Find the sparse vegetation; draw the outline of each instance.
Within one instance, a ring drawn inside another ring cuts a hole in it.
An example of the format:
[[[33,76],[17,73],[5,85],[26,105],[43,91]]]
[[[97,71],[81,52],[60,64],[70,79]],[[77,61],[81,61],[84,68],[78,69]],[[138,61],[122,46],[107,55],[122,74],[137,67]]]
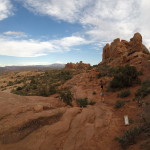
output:
[[[116,139],[120,144],[122,148],[126,148],[131,145],[134,144],[135,144],[135,140],[137,136],[138,136],[142,133],[143,129],[142,127],[135,127],[130,129],[126,131],[125,131],[124,135],[121,136],[116,138]]]
[[[124,106],[126,101],[122,100],[117,100],[119,101],[116,101],[114,108],[118,109]]]
[[[150,94],[150,80],[147,80],[142,83],[140,88],[136,91],[135,95],[135,99],[138,100],[142,99],[143,98],[149,94]]]
[[[7,85],[8,86],[12,86],[13,84],[12,80],[11,82],[10,80]]]
[[[129,123],[132,124],[134,123],[134,120],[130,118],[129,119]]]
[[[106,76],[112,77],[118,73],[118,69],[121,67],[113,67],[106,65],[100,65],[102,66],[98,66],[98,70],[99,74],[97,74],[97,78],[100,78]]]
[[[72,78],[73,74],[73,72],[69,70],[48,70],[44,72],[43,73],[32,76],[24,77],[24,78],[19,80],[15,80],[14,84],[18,84],[23,83],[23,85],[22,87],[18,89],[18,88],[12,90],[13,93],[21,95],[34,95],[45,96],[49,96],[56,93],[58,91],[57,88],[60,85],[64,83],[68,80]]]
[[[98,72],[100,73],[97,74],[97,78],[100,78],[106,76],[110,76],[110,73],[111,67],[107,65],[100,65],[102,66],[98,66]]]
[[[70,70],[63,70],[58,74],[58,78],[65,81],[71,79],[73,75],[72,76],[72,71]]]
[[[112,81],[110,83],[109,88],[112,89],[118,89],[122,88],[131,87],[134,83],[138,83],[139,81],[138,76],[138,72],[134,66],[124,65],[126,66],[118,67],[112,71],[113,77]]]
[[[76,100],[79,106],[82,107],[87,107],[87,105],[93,105],[97,102],[92,101],[88,102],[88,98],[80,98]]]
[[[39,90],[38,94],[39,92],[39,96],[49,97],[47,96],[51,95],[49,93],[49,87],[47,86],[42,86]]]
[[[98,65],[98,70],[96,70],[100,73],[97,74],[97,78],[100,78],[106,76],[113,77],[113,78],[109,85],[108,90],[108,91],[112,91],[112,92],[117,90],[117,89],[130,87],[134,84],[140,83],[140,81],[138,77],[139,75],[143,75],[142,74],[141,70],[139,73],[136,68],[136,67],[128,65],[117,67],[111,67],[107,65],[100,65],[99,67]]]
[[[81,99],[77,99],[77,103],[78,103],[80,107],[86,107],[88,104],[88,98],[79,98]]]
[[[63,101],[65,103],[68,105],[72,106],[73,96],[72,92],[68,89],[64,89],[59,92],[60,96],[60,97]]]
[[[23,89],[22,87],[18,87],[17,86],[16,91],[19,91]]]
[[[131,90],[126,89],[128,90],[124,90],[120,92],[117,96],[121,98],[127,97],[131,94],[130,91]]]

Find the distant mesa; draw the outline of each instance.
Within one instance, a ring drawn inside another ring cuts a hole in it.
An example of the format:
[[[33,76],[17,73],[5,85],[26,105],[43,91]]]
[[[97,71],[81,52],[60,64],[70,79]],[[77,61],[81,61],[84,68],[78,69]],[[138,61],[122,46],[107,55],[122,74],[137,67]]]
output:
[[[66,64],[65,67],[65,69],[76,69],[74,70],[78,69],[85,70],[91,67],[90,64],[86,64],[81,61],[78,63],[79,62],[75,63],[71,63],[71,62]]]
[[[103,53],[102,60],[101,64],[116,65],[120,65],[129,64],[134,65],[142,63],[143,58],[144,59],[146,60],[150,59],[150,53],[148,49],[142,44],[142,37],[140,33],[135,33],[133,37],[134,38],[131,38],[129,42],[125,40],[121,40],[118,38],[114,40],[111,44],[106,44],[104,48],[103,49]]]

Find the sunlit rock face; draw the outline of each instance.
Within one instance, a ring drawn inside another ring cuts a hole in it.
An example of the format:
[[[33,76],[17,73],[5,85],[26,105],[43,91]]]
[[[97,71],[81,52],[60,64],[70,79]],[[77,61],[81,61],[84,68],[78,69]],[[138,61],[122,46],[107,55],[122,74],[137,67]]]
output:
[[[148,59],[150,58],[150,54],[148,50],[142,43],[142,37],[140,33],[135,33],[133,37],[134,38],[131,38],[129,42],[124,40],[120,40],[119,38],[115,39],[111,44],[106,44],[103,49],[103,53],[102,62],[104,64],[117,65],[128,64],[126,63],[132,64],[136,64],[141,62],[143,57],[144,58]]]

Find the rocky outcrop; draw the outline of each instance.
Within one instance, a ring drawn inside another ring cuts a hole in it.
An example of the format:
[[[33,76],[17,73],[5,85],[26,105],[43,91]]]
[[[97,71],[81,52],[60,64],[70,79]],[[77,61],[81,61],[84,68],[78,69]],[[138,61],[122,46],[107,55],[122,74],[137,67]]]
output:
[[[89,68],[90,66],[90,64],[86,64],[81,61],[80,62],[75,64],[76,63],[67,63],[65,67],[65,69],[78,69],[85,70]]]
[[[103,49],[103,55],[102,62],[103,64],[118,65],[130,63],[130,64],[134,64],[141,63],[141,62],[143,58],[148,59],[150,58],[150,54],[148,50],[142,43],[142,37],[140,33],[135,33],[133,37],[134,38],[131,38],[129,42],[124,40],[120,40],[119,38],[115,39],[111,44],[106,44],[104,48]]]

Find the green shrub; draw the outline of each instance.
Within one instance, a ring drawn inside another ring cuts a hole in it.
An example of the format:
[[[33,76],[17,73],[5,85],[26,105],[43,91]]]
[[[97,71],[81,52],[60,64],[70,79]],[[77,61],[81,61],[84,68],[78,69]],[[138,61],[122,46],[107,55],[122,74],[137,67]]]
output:
[[[131,94],[130,91],[131,90],[124,90],[120,92],[117,96],[121,98],[127,97]]]
[[[81,99],[77,99],[77,103],[78,103],[80,107],[86,107],[88,104],[88,98],[79,98]]]
[[[150,94],[150,80],[147,80],[143,82],[140,88],[136,91],[135,95],[135,99],[138,100],[142,99],[143,98],[149,94]]]
[[[118,69],[118,67],[109,67],[108,72],[108,76],[109,76],[113,77],[116,73]]]
[[[49,91],[48,87],[44,86],[40,88],[39,91],[39,95],[41,96],[48,97],[49,95]]]
[[[126,66],[119,67],[115,69],[113,76],[114,76],[111,82],[110,83],[110,88],[118,89],[121,88],[129,87],[133,85],[133,83],[137,83],[138,80],[139,82],[138,76],[138,72],[134,66],[124,65]]]
[[[44,85],[38,89],[38,92],[40,96],[44,96],[47,97],[56,93],[56,87],[54,86],[49,86],[45,85],[44,87]],[[32,88],[34,91],[33,87]],[[38,88],[38,87],[37,86],[37,88]],[[34,93],[34,92],[33,91],[33,93]]]
[[[101,65],[99,66],[98,67],[98,72],[100,73],[97,74],[97,78],[100,78],[106,76],[110,76],[111,75],[112,67],[111,67],[107,65]]]
[[[19,91],[23,89],[22,87],[18,87],[17,86],[16,91]]]
[[[129,123],[132,124],[134,123],[134,120],[130,118],[129,119]]]
[[[65,80],[65,81],[71,79],[73,75],[72,76],[72,71],[68,70],[62,70],[58,75],[59,78]]]
[[[49,89],[49,95],[52,95],[56,93],[57,92],[56,87],[57,86],[50,86]]]
[[[143,127],[134,127],[136,128],[132,128],[126,131],[125,131],[124,135],[121,136],[116,138],[116,139],[120,144],[122,147],[122,148],[126,148],[131,145],[134,144],[135,144],[135,138],[141,134],[143,129],[141,128]]]
[[[12,80],[11,82],[10,80],[7,85],[8,86],[12,86],[13,84]]]
[[[119,101],[116,101],[114,108],[118,109],[119,108],[123,107],[125,105],[125,101],[121,100],[117,100]]]
[[[73,95],[69,89],[63,89],[63,90],[59,92],[60,96],[60,97],[63,101],[64,102],[68,105],[72,106]]]
[[[27,96],[26,93],[20,90],[18,91],[14,90],[10,91],[14,94],[25,96]]]

